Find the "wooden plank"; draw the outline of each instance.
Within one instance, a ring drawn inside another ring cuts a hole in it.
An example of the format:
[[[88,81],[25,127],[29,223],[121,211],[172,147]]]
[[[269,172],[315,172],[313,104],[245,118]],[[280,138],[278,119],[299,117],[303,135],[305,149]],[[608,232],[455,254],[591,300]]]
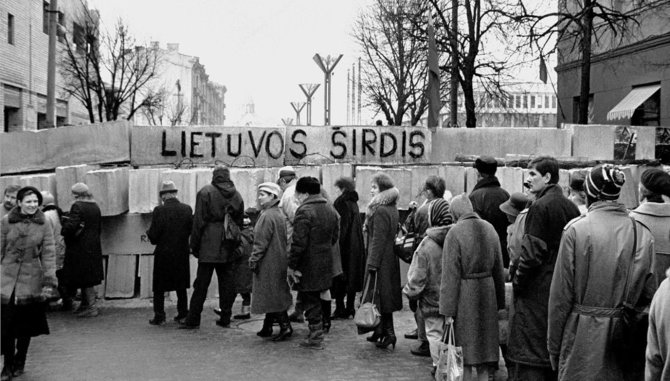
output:
[[[100,208],[102,216],[115,216],[129,211],[128,199],[129,179],[129,168],[123,167],[124,168],[105,169],[90,171],[85,175],[86,183],[89,187],[89,189]]]
[[[285,145],[284,140],[285,129],[281,127],[253,127],[193,126],[177,127],[143,126],[134,126],[132,130],[131,151],[131,162],[136,166],[159,164],[176,164],[186,159],[193,163],[206,164],[222,163],[232,166],[283,166]]]
[[[105,294],[107,298],[133,298],[134,292],[136,275],[137,255],[113,255],[108,257],[107,283],[106,283]]]
[[[63,127],[34,131],[16,132],[0,134],[0,173],[13,173],[43,170],[51,170],[59,166],[64,166],[84,164],[95,164],[130,161],[129,141],[130,137],[128,121],[117,121],[93,125]]]
[[[103,217],[102,222],[101,241],[103,253],[105,255],[152,254],[156,246],[151,244],[146,236],[146,232],[149,228],[151,223],[151,214],[123,214],[117,216]]]
[[[56,175],[57,201],[58,206],[65,211],[69,210],[74,200],[71,193],[71,187],[78,182],[85,183],[85,175],[90,171],[99,169],[99,165],[80,164],[82,165],[64,166],[56,167],[55,173]]]
[[[429,162],[432,148],[432,133],[429,129],[420,127],[380,127],[356,126],[342,127],[338,126],[330,127],[314,127],[292,126],[286,128],[286,164],[290,165],[305,164],[321,164],[337,162],[346,162],[364,164],[383,164],[422,163]]]

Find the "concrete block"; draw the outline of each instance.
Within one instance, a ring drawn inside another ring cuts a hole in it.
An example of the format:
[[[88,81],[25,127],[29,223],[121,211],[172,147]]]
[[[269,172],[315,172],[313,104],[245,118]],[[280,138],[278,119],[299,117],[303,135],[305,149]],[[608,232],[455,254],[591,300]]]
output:
[[[4,196],[4,190],[9,186],[12,185],[21,185],[20,180],[22,176],[18,175],[16,176],[1,176],[0,179],[0,195]]]
[[[211,184],[213,177],[213,168],[201,167],[197,167],[199,168],[194,168],[188,169],[195,172],[196,183],[195,185],[196,193],[206,185]]]
[[[47,174],[39,174],[22,176],[20,179],[20,186],[32,186],[36,188],[41,191],[48,191],[57,198],[56,176],[55,173],[51,173]]]
[[[475,186],[477,182],[477,179],[478,173],[476,169],[472,167],[467,167],[465,168],[466,188],[466,193],[471,193]]]
[[[102,220],[101,243],[104,256],[105,255],[144,254],[153,254],[155,246],[150,243],[145,233],[149,229],[152,218],[151,214],[123,214],[118,216],[104,217]]]
[[[195,202],[198,189],[196,187],[196,181],[198,170],[188,169],[176,169],[174,170],[168,170],[161,173],[161,182],[169,180],[173,181],[178,191],[178,197],[180,201],[189,205],[195,210]],[[210,176],[209,182],[211,182],[211,174]]]
[[[140,282],[140,291],[139,298],[150,298],[153,296],[153,292],[152,285],[153,279],[154,255],[140,255],[139,258],[139,265],[138,263]]]
[[[454,166],[448,165],[444,167],[446,186],[447,190],[451,192],[452,196],[455,196],[464,192],[465,192],[465,184],[466,168],[462,166]]]
[[[621,167],[621,168],[627,178],[622,188],[618,201],[624,204],[629,209],[635,209],[639,204],[639,193],[638,195],[640,174],[639,166],[632,165]]]
[[[303,177],[308,177],[306,176],[314,177],[321,181],[321,167],[319,166],[294,166],[295,171],[298,178]]]
[[[502,188],[506,190],[510,195],[516,192],[522,192],[523,188],[523,173],[521,169],[516,167],[499,167],[496,173],[496,175],[500,182]]]
[[[105,298],[106,280],[106,275],[105,276],[104,278],[99,285],[94,286],[95,291],[98,299],[103,299]],[[103,274],[107,274],[107,268],[108,258],[107,256],[103,256]]]
[[[637,160],[654,160],[656,152],[656,127],[649,127],[641,126],[637,128],[636,146],[635,159]]]
[[[259,208],[257,198],[257,186],[265,182],[266,170],[263,168],[231,168],[231,178],[234,183],[236,188],[243,198],[245,209],[250,207]]]
[[[383,172],[390,176],[393,181],[395,186],[399,189],[400,195],[397,204],[398,209],[407,209],[408,205],[411,200],[411,172],[403,168],[385,168],[377,167],[361,166],[356,168],[356,177],[355,175],[356,188],[359,194],[359,200],[358,204],[361,212],[365,211],[367,206],[371,199],[370,190],[372,177],[379,172]]]
[[[335,164],[326,164],[321,167],[321,172],[322,184],[326,191],[329,196],[333,198],[335,185],[334,185],[335,181],[342,177],[348,177],[353,179],[353,165],[346,163],[339,163]],[[356,189],[359,195],[361,191],[360,189]]]
[[[80,182],[85,183],[85,175],[90,171],[99,169],[99,165],[95,165],[81,164],[83,165],[63,166],[56,167],[55,174],[56,174],[57,202],[58,206],[64,211],[68,211],[74,201],[71,192],[71,187],[75,184]]]
[[[135,283],[137,268],[137,255],[113,255],[108,257],[108,263],[105,293],[106,298],[132,298],[134,295]]]
[[[129,213],[151,213],[156,206],[160,205],[159,191],[161,184],[161,173],[165,171],[165,168],[149,169],[137,169],[129,170],[129,189],[128,193],[129,207]]]
[[[560,169],[559,172],[559,179],[558,184],[562,189],[565,196],[567,197],[569,194],[570,174],[568,170],[564,169]]]
[[[101,210],[102,216],[115,216],[127,212],[129,208],[128,202],[129,180],[129,168],[115,168],[113,169],[105,169],[90,171],[85,175],[85,182]]]
[[[586,157],[592,160],[612,160],[614,157],[614,152],[615,132],[616,126],[608,125],[566,125],[566,128],[573,131],[572,142],[572,156]]]

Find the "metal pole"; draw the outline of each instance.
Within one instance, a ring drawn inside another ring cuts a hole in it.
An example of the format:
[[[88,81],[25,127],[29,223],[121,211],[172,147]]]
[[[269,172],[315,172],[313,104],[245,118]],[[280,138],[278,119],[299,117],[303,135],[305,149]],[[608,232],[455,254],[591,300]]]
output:
[[[331,75],[334,68],[343,56],[341,53],[335,60],[330,55],[326,57],[325,62],[318,53],[314,55],[313,59],[322,70],[325,76],[324,81],[324,125],[330,125],[330,117],[331,95]]]
[[[307,111],[306,110],[307,116],[307,126],[311,126],[311,101],[314,94],[320,85],[321,84],[300,84],[299,86],[303,92],[307,99],[306,103]]]
[[[351,101],[350,86],[350,78],[351,72],[348,68],[347,71],[347,121],[347,125],[350,125],[350,113],[351,115],[350,108]]]
[[[451,37],[451,55],[452,62],[450,84],[450,126],[455,128],[458,124],[457,114],[458,110],[458,75],[459,71],[458,60],[458,48],[457,44],[458,30],[458,0],[452,0]]]
[[[358,116],[357,121],[358,125],[361,125],[361,103],[362,93],[361,72],[361,59],[359,56],[358,61],[358,105],[357,110]]]
[[[56,64],[56,52],[57,30],[57,21],[58,15],[57,0],[51,0],[48,13],[49,15],[49,28],[48,51],[47,84],[46,120],[46,128],[52,128],[56,126],[56,111],[55,88]]]
[[[305,105],[305,102],[292,102],[290,103],[296,113],[296,125],[300,126],[300,114]]]

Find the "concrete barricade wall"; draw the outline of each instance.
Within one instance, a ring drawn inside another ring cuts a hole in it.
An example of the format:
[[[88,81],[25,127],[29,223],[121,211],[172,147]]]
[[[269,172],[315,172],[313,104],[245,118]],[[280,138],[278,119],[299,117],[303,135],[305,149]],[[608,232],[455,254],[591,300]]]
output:
[[[147,169],[138,169],[129,171],[129,190],[128,194],[129,206],[129,213],[151,213],[156,206],[160,205],[159,191],[161,184],[161,174],[167,169],[161,168],[154,169],[151,168]]]
[[[466,168],[462,166],[458,166],[446,165],[444,168],[445,174],[446,188],[451,192],[452,196],[455,196],[465,192],[465,184]]]
[[[56,167],[55,173],[56,175],[57,203],[60,208],[65,211],[69,211],[70,208],[74,200],[71,193],[71,187],[75,184],[80,182],[85,184],[86,180],[86,174],[90,171],[99,169],[99,166],[95,165],[81,164],[80,165],[68,166],[62,166]]]
[[[178,191],[178,197],[180,201],[189,205],[195,210],[195,203],[197,191],[196,186],[196,177],[197,171],[192,169],[177,169],[175,170],[167,170],[162,172],[160,176],[161,178],[161,182],[169,180],[173,181]],[[208,181],[211,182],[211,173]]]
[[[113,216],[125,213],[129,210],[128,200],[129,182],[129,168],[115,168],[113,169],[105,169],[90,171],[85,175],[85,182],[101,210],[102,216]]]
[[[325,189],[327,193],[332,199],[334,202],[335,181],[342,177],[347,177],[353,179],[354,175],[353,171],[353,167],[351,164],[343,163],[341,164],[326,164],[321,167],[321,172],[322,184]],[[360,196],[361,191],[362,190],[356,189]]]
[[[22,176],[20,179],[20,186],[32,186],[36,188],[41,191],[47,191],[51,193],[57,201],[57,199],[56,174],[54,173],[47,174],[41,174]]]

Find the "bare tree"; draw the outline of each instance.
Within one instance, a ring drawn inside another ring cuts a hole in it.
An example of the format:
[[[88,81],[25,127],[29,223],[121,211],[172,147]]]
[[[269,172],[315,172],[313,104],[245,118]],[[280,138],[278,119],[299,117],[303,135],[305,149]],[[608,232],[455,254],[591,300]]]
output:
[[[168,92],[165,87],[158,87],[160,88],[152,89],[154,88],[148,90],[147,96],[140,109],[140,111],[149,125],[159,126],[163,125],[163,118],[165,117]]]
[[[425,40],[414,38],[410,29],[414,27],[413,18],[420,17],[421,9],[416,3],[399,0],[376,0],[374,4],[360,14],[354,26],[353,35],[362,52],[362,79],[363,91],[369,102],[368,106],[373,106],[377,112],[382,112],[389,125],[401,125],[407,115],[412,126],[417,124],[427,108],[427,99],[424,95],[427,77],[427,44]]]
[[[544,11],[531,9],[528,5],[528,0],[518,0],[517,8],[509,15],[517,24],[527,39],[527,44],[537,47],[541,55],[552,54],[556,48],[553,41],[563,46],[566,54],[577,52],[580,62],[580,90],[578,124],[588,124],[588,107],[590,88],[591,61],[593,46],[610,46],[626,42],[640,25],[640,19],[643,14],[649,12],[667,12],[670,7],[670,0],[660,0],[627,2],[607,0],[560,0],[557,11]]]
[[[97,13],[84,6],[83,14],[76,15],[71,40],[66,37],[63,57],[59,66],[65,81],[64,91],[81,101],[88,111],[90,122],[117,120],[120,116],[129,119],[145,104],[153,102],[152,98],[157,94],[146,89],[147,83],[157,75],[156,71],[160,57],[158,49],[139,46],[123,21],[119,20],[111,32],[101,30]]]

